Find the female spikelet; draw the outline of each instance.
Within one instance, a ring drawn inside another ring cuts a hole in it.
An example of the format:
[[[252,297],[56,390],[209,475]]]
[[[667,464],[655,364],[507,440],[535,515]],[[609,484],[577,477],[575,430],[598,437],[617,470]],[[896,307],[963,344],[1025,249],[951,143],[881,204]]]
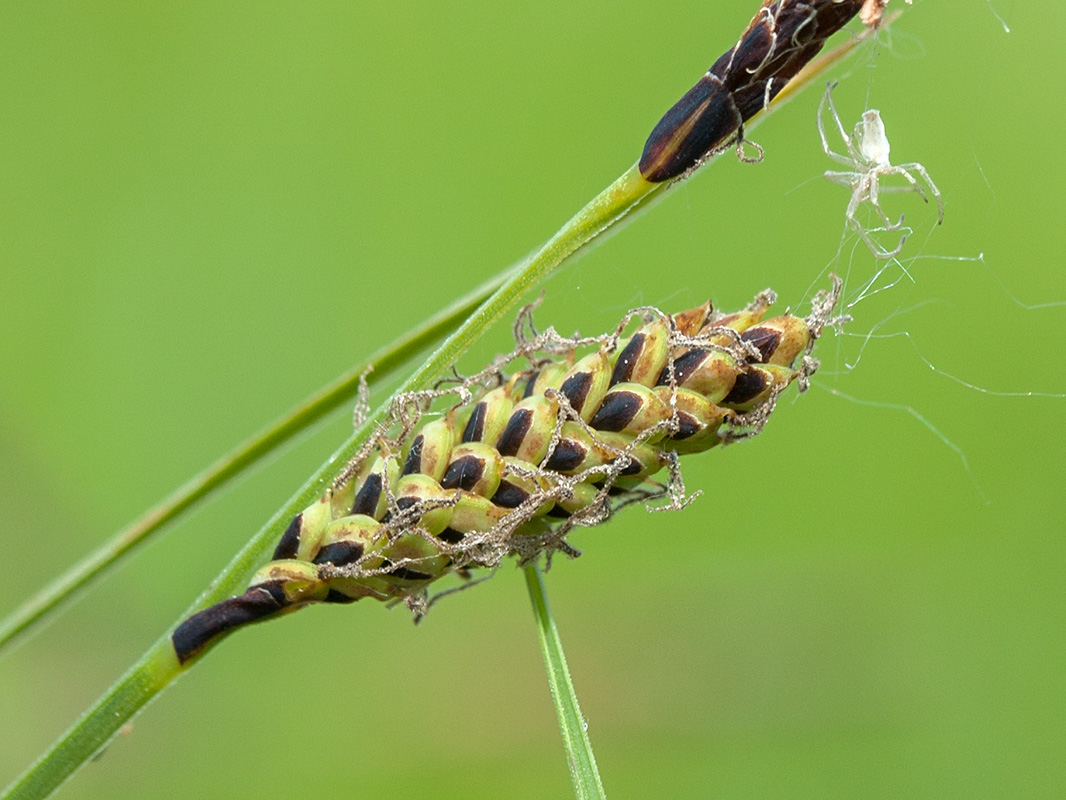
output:
[[[561,337],[552,329],[537,334],[527,309],[515,325],[517,349],[474,376],[455,380],[456,385],[397,397],[385,422],[321,497],[294,518],[278,544],[271,562],[257,572],[245,593],[190,616],[171,635],[175,653],[184,664],[232,629],[316,602],[347,603],[366,597],[405,602],[417,612],[424,608],[427,585],[451,572],[466,576],[472,567],[496,567],[509,554],[526,561],[557,550],[577,554],[565,537],[574,527],[600,524],[625,503],[668,495],[667,509],[687,504],[677,457],[752,436],[762,429],[780,393],[796,380],[802,390],[818,363],[808,355],[835,307],[840,284],[835,278],[832,292],[819,293],[809,318],[787,314],[763,321],[774,294],[766,290],[743,310],[726,316],[712,311],[710,303],[672,316],[649,307],[629,312],[613,333],[598,337]],[[432,406],[457,396],[458,400],[427,422]],[[505,368],[520,358],[532,366],[508,375]],[[640,327],[625,339],[621,335],[632,319],[640,319]],[[665,485],[648,480],[665,468],[669,477]]]

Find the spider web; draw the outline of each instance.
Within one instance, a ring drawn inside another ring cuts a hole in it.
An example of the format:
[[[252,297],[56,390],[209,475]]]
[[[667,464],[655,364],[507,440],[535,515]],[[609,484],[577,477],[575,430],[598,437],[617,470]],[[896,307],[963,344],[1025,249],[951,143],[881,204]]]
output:
[[[929,326],[930,321],[948,317],[960,287],[965,286],[967,292],[988,295],[975,313],[983,318],[1006,319],[1014,312],[1024,312],[1019,323],[1002,323],[1003,332],[1025,327],[1024,314],[1047,313],[1066,307],[1066,300],[1050,296],[1030,303],[1020,298],[1006,283],[982,251],[975,255],[937,254],[928,251],[938,229],[927,219],[906,229],[909,238],[899,256],[886,260],[875,259],[847,223],[842,224],[840,242],[818,277],[833,268],[843,274],[845,283],[842,309],[856,320],[846,330],[836,331],[836,348],[825,342],[821,351],[825,364],[813,386],[849,403],[910,416],[955,455],[982,502],[989,503],[989,498],[968,454],[965,435],[945,432],[955,421],[925,407],[914,399],[913,385],[924,375],[933,375],[939,383],[931,388],[938,397],[948,395],[961,407],[986,409],[990,418],[1006,414],[1023,420],[1030,403],[1066,400],[1066,393],[1056,373],[1041,369],[1036,353],[1010,335],[994,336],[979,346],[990,349],[988,361],[1003,356],[1013,366],[1030,365],[1021,386],[990,378],[986,369],[959,362],[958,356],[935,354],[951,349],[944,346],[943,326]],[[898,397],[891,398],[852,386],[873,360],[883,361],[882,356],[914,368]],[[994,201],[996,192],[975,153],[973,175],[978,176]],[[866,107],[870,107],[874,81],[872,69],[868,74]],[[882,41],[870,45],[870,66],[874,65]],[[1006,413],[990,405],[997,398],[1008,403]],[[906,113],[906,109],[884,109],[886,116]],[[956,274],[948,281],[945,268],[954,266]],[[945,225],[950,225],[952,212],[949,207]],[[884,233],[876,225],[869,233]],[[845,130],[849,120],[842,114]]]

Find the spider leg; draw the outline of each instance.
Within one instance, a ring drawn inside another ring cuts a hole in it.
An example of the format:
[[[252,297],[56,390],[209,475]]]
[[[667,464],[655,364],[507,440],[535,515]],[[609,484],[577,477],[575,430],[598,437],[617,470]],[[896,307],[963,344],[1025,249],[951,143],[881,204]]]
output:
[[[894,258],[900,254],[908,237],[908,234],[902,234],[896,247],[891,251],[887,251],[882,248],[879,252],[874,253],[875,257],[886,260]]]
[[[854,224],[852,226],[875,258],[886,260],[894,258],[900,254],[908,237],[906,233],[901,235],[899,241],[894,249],[889,251],[871,238],[867,229],[855,220],[853,220]]]
[[[845,144],[851,144],[851,140],[843,125],[832,98],[832,91],[837,84],[834,83],[827,86],[827,90],[825,94],[825,99],[827,100],[832,117]]]
[[[858,206],[867,198],[868,182],[868,176],[863,175],[856,183],[852,184],[853,191],[846,210],[845,215],[850,224],[857,229],[863,229],[862,225],[855,216]]]
[[[909,187],[901,187],[906,191],[914,191],[926,202],[928,202],[928,197],[925,190],[911,174],[906,168],[907,164],[902,166],[891,166],[882,170],[882,175],[898,175],[902,177],[909,183]],[[889,187],[883,191],[891,191]]]
[[[832,111],[833,118],[846,144],[850,144],[839,117],[832,103],[831,92],[837,83],[827,83],[827,88],[819,104],[817,119],[817,126],[823,150],[826,155],[838,163],[848,166],[854,166],[853,160],[832,150],[829,144],[824,125],[825,107],[827,100]]]
[[[875,258],[886,260],[894,258],[902,251],[905,242],[907,238],[906,234],[902,235],[896,247],[892,251],[887,251],[870,237],[867,229],[856,221],[853,227]]]
[[[855,216],[858,206],[865,200],[869,199],[882,220],[886,223],[885,229],[890,231],[899,230],[903,224],[903,216],[894,226],[876,202],[877,193],[876,172],[864,176],[855,187],[846,211],[846,218],[848,223],[858,234],[875,258],[882,259],[890,259],[895,257],[900,253],[907,238],[906,234],[902,235],[896,247],[892,251],[887,251],[870,237],[869,231]]]
[[[904,219],[903,213],[897,222],[893,223],[888,217],[881,206],[879,200],[879,172],[873,172],[868,177],[870,203],[884,224],[884,228],[889,231],[895,231],[900,229],[903,225]]]
[[[861,179],[861,173],[853,172],[846,172],[826,171],[823,176],[832,183],[850,188],[854,186],[857,180]]]
[[[900,168],[913,170],[918,173],[926,184],[932,195],[938,207],[938,224],[942,224],[944,212],[944,206],[942,196],[938,188],[932,180],[929,174],[924,166],[916,162],[905,164]]]

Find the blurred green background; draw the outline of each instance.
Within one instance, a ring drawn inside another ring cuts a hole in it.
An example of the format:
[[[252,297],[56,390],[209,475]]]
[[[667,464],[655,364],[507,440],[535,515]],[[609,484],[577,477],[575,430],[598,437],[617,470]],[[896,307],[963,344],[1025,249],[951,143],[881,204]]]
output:
[[[366,354],[531,249],[636,159],[650,127],[746,25],[755,1],[570,3],[10,3],[0,14],[0,614],[219,455]],[[853,307],[852,334],[909,332],[911,339],[826,338],[815,388],[782,408],[758,441],[691,459],[685,477],[706,495],[683,513],[658,517],[637,510],[575,538],[585,557],[558,561],[547,582],[608,793],[613,798],[1045,798],[1066,796],[1063,494],[1066,399],[985,394],[947,378],[921,360],[990,392],[1066,392],[1046,348],[1062,344],[1066,307],[1024,308],[1066,299],[1061,96],[1066,88],[1056,3],[995,0],[1009,35],[986,2],[917,2],[883,39],[845,64],[836,98],[849,126],[866,106],[882,110],[896,161],[923,161],[943,191],[948,210],[942,228],[915,195],[892,195],[885,204],[916,227],[904,254],[911,279]],[[304,795],[333,797],[566,798],[570,787],[521,574],[508,566],[492,582],[440,605],[421,627],[376,605],[315,609],[233,636],[138,718],[132,729],[64,788],[64,798]],[[881,265],[842,228],[847,191],[822,181],[814,86],[755,132],[767,158],[756,167],[725,157],[547,284],[540,322],[596,334],[634,304],[740,306],[767,284],[798,308],[824,267],[849,275],[850,297]],[[179,614],[255,529],[344,437],[351,421],[345,413],[155,543],[0,663],[0,786],[20,772]],[[510,347],[502,325],[465,366]]]

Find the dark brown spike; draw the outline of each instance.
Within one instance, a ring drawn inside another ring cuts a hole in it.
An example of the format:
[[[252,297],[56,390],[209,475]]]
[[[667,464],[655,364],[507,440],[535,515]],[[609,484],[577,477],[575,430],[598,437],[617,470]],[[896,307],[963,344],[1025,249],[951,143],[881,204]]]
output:
[[[721,56],[704,76],[660,119],[647,140],[639,164],[641,175],[650,182],[662,182],[682,176],[710,156],[721,151],[743,137],[743,125],[775,97],[792,77],[820,51],[828,37],[839,30],[860,11],[866,0],[779,0],[761,8],[733,48]]]
[[[727,145],[742,124],[742,118],[734,107],[729,93],[715,76],[705,75],[661,118],[646,141],[639,163],[640,173],[649,182],[662,182],[678,177],[697,164],[710,153]]]

